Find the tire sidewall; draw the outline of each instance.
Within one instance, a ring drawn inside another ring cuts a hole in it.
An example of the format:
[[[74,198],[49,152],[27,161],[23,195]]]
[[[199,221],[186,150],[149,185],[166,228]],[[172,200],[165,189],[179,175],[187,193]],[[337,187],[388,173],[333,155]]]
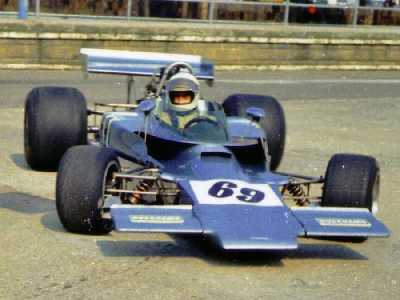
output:
[[[345,207],[366,208],[375,213],[377,212],[377,203],[379,191],[380,177],[380,171],[379,166],[375,158],[369,156],[350,154],[336,154],[330,159],[326,172],[321,205],[331,207]]]
[[[103,219],[102,210],[104,203],[105,181],[106,183],[107,172],[117,172],[121,169],[117,157],[114,151],[108,148],[104,148],[95,146],[75,146],[68,150],[61,161],[56,184],[56,202],[58,214],[62,223],[67,230],[73,232],[93,234],[101,234],[108,233],[112,228],[110,220]]]
[[[25,104],[24,129],[24,150],[27,163],[34,169],[39,170],[56,170],[60,160],[65,151],[72,146],[86,144],[87,142],[87,112],[86,101],[83,95],[75,88],[59,87],[39,87],[33,89],[28,95]]]

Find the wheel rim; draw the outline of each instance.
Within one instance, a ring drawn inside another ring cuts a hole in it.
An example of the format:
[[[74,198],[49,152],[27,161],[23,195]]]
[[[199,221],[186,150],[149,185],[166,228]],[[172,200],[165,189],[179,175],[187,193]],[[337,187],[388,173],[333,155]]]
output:
[[[105,168],[103,180],[102,191],[102,195],[98,202],[98,208],[100,209],[100,213],[102,216],[104,212],[103,208],[105,203],[105,196],[107,188],[112,187],[113,174],[119,171],[119,166],[117,162],[116,161],[112,161],[110,162],[109,162],[106,168]]]
[[[372,191],[372,200],[371,198],[372,203],[371,208],[371,212],[375,215],[378,211],[379,210],[378,201],[380,189],[380,175],[378,171],[375,179],[374,184]]]

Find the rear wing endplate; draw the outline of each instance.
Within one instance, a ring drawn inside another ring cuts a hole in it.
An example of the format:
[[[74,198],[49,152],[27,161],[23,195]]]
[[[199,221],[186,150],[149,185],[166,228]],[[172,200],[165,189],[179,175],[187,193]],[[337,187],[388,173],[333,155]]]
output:
[[[214,65],[212,61],[204,59],[200,56],[179,54],[172,54],[149,52],[136,52],[116,50],[98,49],[92,49],[84,48],[79,51],[85,57],[86,69],[87,73],[100,73],[139,76],[147,76],[160,75],[160,69],[176,62],[181,62],[189,64],[193,69],[194,76],[202,80],[214,80]]]

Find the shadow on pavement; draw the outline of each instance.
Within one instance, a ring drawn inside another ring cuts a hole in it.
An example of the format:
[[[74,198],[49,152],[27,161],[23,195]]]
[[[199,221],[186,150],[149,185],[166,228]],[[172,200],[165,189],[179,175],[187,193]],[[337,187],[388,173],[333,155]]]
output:
[[[10,155],[10,159],[14,162],[15,165],[22,169],[27,170],[31,170],[26,161],[25,158],[24,154],[16,153]]]
[[[147,240],[143,241],[122,241],[98,240],[97,244],[104,256],[118,257],[121,256],[139,256],[150,257],[154,256],[169,257],[195,257],[200,258],[212,264],[219,265],[229,265],[276,266],[283,266],[282,259],[326,259],[349,260],[366,260],[366,257],[351,249],[345,245],[335,244],[300,244],[298,250],[282,251],[225,251],[217,247],[209,240],[201,236],[197,237],[180,237],[172,236],[176,241],[151,241]]]
[[[199,258],[206,261],[211,264],[220,265],[265,265],[278,267],[283,266],[280,255],[270,255],[266,256],[259,253],[236,253],[223,251],[217,248],[209,241],[202,238],[194,238],[190,237],[184,239],[180,238],[173,241],[121,241],[117,241],[101,240],[96,242],[104,256],[117,257],[137,256],[150,257],[190,257]]]
[[[53,231],[56,232],[63,232],[67,234],[67,232],[62,225],[56,212],[54,206],[54,212],[48,213],[44,215],[41,219],[41,224],[48,229]]]
[[[350,260],[367,260],[368,258],[353,250],[349,247],[344,244],[340,244],[336,243],[335,244],[315,243],[311,243],[309,244],[299,244],[299,248],[297,250],[290,252],[285,252],[285,256],[289,259],[327,259]]]
[[[25,160],[25,155],[23,154],[15,153],[10,155],[10,159],[13,161],[16,166],[22,169],[32,171],[32,170]],[[49,169],[45,169],[43,170],[35,170],[35,172],[45,173],[49,173],[53,174],[57,171]]]
[[[56,212],[56,208],[55,201],[48,199],[23,193],[18,192],[14,192],[10,189],[11,190],[4,193],[0,193],[0,209],[7,209],[18,213],[31,215],[38,214],[45,214],[41,219],[42,225],[48,229],[59,232],[65,232],[59,220]]]
[[[48,212],[55,210],[55,202],[52,200],[31,195],[23,193],[15,192],[0,193],[0,208],[8,209],[19,213],[28,214],[36,214]]]

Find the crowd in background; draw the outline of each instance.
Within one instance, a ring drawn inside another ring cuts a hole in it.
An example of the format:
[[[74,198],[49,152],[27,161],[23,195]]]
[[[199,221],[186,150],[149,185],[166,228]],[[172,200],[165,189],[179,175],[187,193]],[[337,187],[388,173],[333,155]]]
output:
[[[136,17],[178,18],[193,19],[210,19],[210,6],[208,2],[189,2],[154,0],[131,0],[131,4],[129,16]],[[106,16],[128,16],[128,0],[40,0],[40,13],[49,13],[74,14]],[[235,1],[238,3],[218,4],[211,18],[218,20],[268,21],[273,22],[283,22],[285,7],[281,6],[286,0],[252,0],[252,2],[269,2],[271,6],[247,5],[239,4],[247,1]],[[353,10],[337,8],[293,7],[290,9],[289,22],[306,23],[352,24]],[[358,23],[370,25],[375,24],[382,25],[400,25],[400,12],[360,10]],[[385,8],[400,7],[400,0],[360,0],[360,7],[372,6]],[[331,4],[347,2],[349,6],[357,0],[290,0],[291,3],[310,4]],[[0,0],[0,11],[17,11],[18,0]],[[36,0],[29,0],[29,10],[32,12],[36,10]]]
[[[187,3],[178,1],[148,0],[131,0],[131,9],[130,16],[173,18],[206,19],[209,17],[208,12],[209,5],[207,2],[201,3],[197,2]],[[40,8],[41,12],[55,12],[69,14],[111,15],[118,16],[127,16],[128,0],[40,0]],[[219,4],[219,12],[225,11],[235,13],[231,18],[241,19],[243,14],[248,10],[247,7],[242,8],[242,14],[237,7],[228,8],[229,4]],[[18,0],[0,0],[0,11],[17,11]],[[29,0],[30,11],[35,10],[35,0]],[[270,0],[281,2],[284,0]],[[265,0],[260,0],[260,2],[265,2]]]

